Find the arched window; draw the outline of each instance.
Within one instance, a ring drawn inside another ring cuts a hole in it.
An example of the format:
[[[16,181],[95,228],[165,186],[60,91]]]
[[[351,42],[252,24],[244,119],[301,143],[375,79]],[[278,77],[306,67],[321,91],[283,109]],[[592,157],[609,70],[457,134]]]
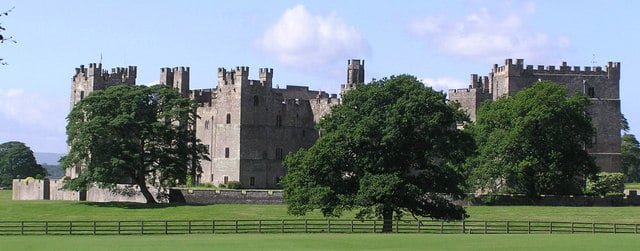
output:
[[[225,158],[229,158],[230,154],[230,150],[229,147],[226,147],[225,150]]]
[[[210,124],[209,120],[206,120],[204,124],[204,128],[207,129],[209,129],[209,122]]]
[[[226,124],[231,124],[231,114],[229,113],[227,113],[226,118]]]

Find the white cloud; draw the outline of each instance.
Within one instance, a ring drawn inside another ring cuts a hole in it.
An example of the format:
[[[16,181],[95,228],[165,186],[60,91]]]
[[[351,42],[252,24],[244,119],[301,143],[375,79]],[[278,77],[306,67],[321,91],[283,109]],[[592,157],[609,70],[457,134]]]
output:
[[[419,80],[427,86],[431,86],[434,90],[439,91],[444,91],[446,94],[449,89],[464,88],[462,87],[466,86],[464,81],[457,79],[449,77],[441,77],[437,78],[420,78]]]
[[[303,5],[298,5],[286,10],[279,20],[264,33],[262,37],[258,39],[257,43],[259,47],[269,54],[273,55],[281,62],[288,65],[301,68],[322,65],[327,63],[354,57],[360,57],[368,51],[368,44],[355,27],[347,24],[334,12],[327,15],[315,15],[307,11]]]
[[[24,142],[31,146],[34,151],[42,151],[59,152],[64,151],[66,116],[69,111],[69,104],[67,100],[62,98],[57,98],[45,97],[39,94],[30,92],[20,89],[0,89],[0,142],[12,140],[16,140]]]
[[[558,52],[569,47],[571,42],[565,37],[552,37],[548,34],[533,30],[526,24],[524,20],[532,20],[536,11],[535,3],[527,2],[517,6],[506,6],[506,8],[482,8],[460,20],[447,20],[442,16],[431,16],[413,20],[409,24],[409,30],[414,34],[425,39],[428,45],[437,49],[444,53],[479,60],[485,62],[497,62],[506,58],[525,58],[529,60],[548,60],[556,58],[547,58],[558,54]]]

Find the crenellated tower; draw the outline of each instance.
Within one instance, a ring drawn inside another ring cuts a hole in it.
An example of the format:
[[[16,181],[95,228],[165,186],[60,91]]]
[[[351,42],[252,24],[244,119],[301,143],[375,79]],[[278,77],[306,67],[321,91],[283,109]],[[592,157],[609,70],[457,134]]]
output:
[[[341,93],[343,94],[347,91],[355,88],[360,84],[365,83],[365,77],[364,60],[358,59],[352,59],[348,61],[347,74],[347,80],[346,84],[341,85]]]
[[[166,67],[168,68],[161,68],[161,71],[159,83],[162,85],[167,85],[171,86],[175,88],[185,97],[190,97],[190,67],[174,67],[173,69]]]

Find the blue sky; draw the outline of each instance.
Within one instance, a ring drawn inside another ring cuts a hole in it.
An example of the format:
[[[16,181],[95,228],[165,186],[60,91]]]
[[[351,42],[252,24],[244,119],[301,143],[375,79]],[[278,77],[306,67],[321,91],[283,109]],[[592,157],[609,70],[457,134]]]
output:
[[[505,58],[525,58],[525,64],[544,65],[558,65],[563,61],[579,66],[604,65],[609,61],[619,61],[622,65],[621,87],[622,109],[636,135],[640,128],[640,115],[635,109],[640,106],[639,87],[640,54],[637,48],[640,37],[640,1],[407,1],[92,1],[47,1],[7,0],[0,2],[0,9],[16,8],[9,15],[0,18],[7,31],[18,43],[0,43],[0,56],[10,64],[0,67],[0,142],[15,140],[26,142],[35,152],[66,152],[65,118],[69,110],[70,80],[77,66],[99,61],[102,54],[103,68],[132,65],[138,66],[138,84],[151,84],[158,80],[160,67],[191,66],[191,88],[211,88],[216,86],[216,67],[250,66],[250,78],[257,78],[258,67],[274,67],[274,82],[278,85],[303,85],[335,93],[346,78],[345,70],[348,58],[365,58],[366,79],[406,73],[419,77],[439,90],[466,87],[470,73],[487,74],[494,63],[502,64]]]

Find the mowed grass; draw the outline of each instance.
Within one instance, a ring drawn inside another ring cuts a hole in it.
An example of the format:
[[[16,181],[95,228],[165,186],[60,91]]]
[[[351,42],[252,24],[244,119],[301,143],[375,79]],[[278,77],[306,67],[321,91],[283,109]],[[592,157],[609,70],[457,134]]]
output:
[[[625,189],[640,189],[640,183],[625,183]]]
[[[27,221],[32,220],[49,221],[60,220],[64,221],[73,220],[200,220],[271,219],[315,219],[324,218],[321,213],[317,211],[311,212],[303,217],[288,215],[286,211],[286,205],[249,205],[245,204],[205,205],[191,205],[169,204],[148,205],[137,203],[103,203],[68,201],[12,201],[10,190],[0,190],[0,221]],[[627,223],[640,223],[640,207],[558,207],[536,206],[472,206],[466,208],[469,215],[469,220],[487,220],[579,222]],[[342,218],[350,219],[354,217],[354,212],[347,212]]]
[[[509,250],[637,250],[640,245],[640,239],[636,235],[622,234],[615,235],[603,234],[597,235],[585,234],[575,235],[567,234],[549,235],[545,234],[535,235],[460,235],[394,234],[228,234],[224,235],[115,236],[6,236],[0,237],[0,247],[4,250],[92,250],[96,251],[105,250],[208,250],[319,250],[419,250],[490,250],[494,251]]]

